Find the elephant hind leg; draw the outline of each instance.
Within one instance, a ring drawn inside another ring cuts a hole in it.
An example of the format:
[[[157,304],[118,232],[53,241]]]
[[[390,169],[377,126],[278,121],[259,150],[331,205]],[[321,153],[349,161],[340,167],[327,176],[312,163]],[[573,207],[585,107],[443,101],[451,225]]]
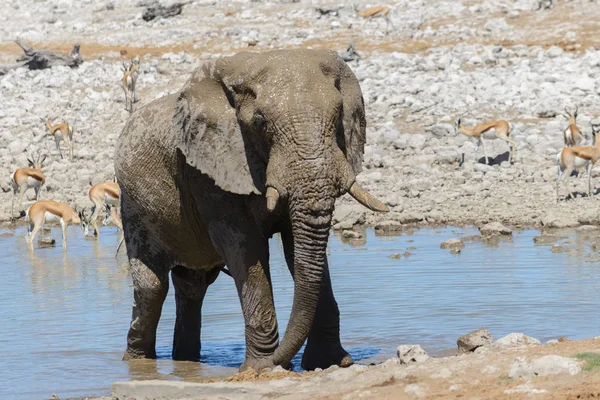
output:
[[[201,308],[208,286],[214,282],[218,276],[222,264],[210,271],[194,270],[181,266],[177,266],[171,271],[171,276],[175,290],[176,312],[176,318],[172,354],[173,360],[199,361],[201,345],[200,337],[201,327]]]
[[[168,273],[170,266],[158,258],[144,257],[144,261],[135,257],[130,257],[130,267],[134,289],[134,297],[131,323],[127,338],[127,347],[123,360],[138,358],[156,358],[156,332],[162,309],[162,306],[168,291]]]

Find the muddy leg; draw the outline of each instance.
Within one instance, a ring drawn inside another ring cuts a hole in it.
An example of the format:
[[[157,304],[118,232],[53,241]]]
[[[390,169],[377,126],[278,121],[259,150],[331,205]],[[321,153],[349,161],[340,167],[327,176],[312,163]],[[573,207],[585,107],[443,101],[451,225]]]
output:
[[[136,358],[156,358],[155,346],[156,342],[156,331],[162,310],[162,306],[168,291],[168,275],[169,267],[165,261],[156,256],[145,255],[144,262],[140,259],[135,257],[130,257],[130,267],[134,288],[134,297],[131,323],[127,338],[127,348],[123,358],[125,360]]]
[[[201,327],[201,308],[208,286],[215,281],[220,271],[220,266],[210,271],[193,270],[180,266],[176,266],[172,271],[171,275],[175,291],[176,310],[177,315],[176,319],[173,344],[172,357],[175,360],[199,361],[201,345],[200,339]]]

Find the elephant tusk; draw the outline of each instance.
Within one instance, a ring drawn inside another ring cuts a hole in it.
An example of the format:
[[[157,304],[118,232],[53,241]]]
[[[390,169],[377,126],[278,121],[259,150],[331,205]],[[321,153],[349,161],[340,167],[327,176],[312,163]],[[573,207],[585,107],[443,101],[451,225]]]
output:
[[[274,210],[277,204],[279,197],[279,192],[274,188],[269,186],[267,189],[266,193],[267,205],[267,209],[271,212]]]
[[[361,187],[358,183],[354,182],[348,191],[351,196],[361,204],[370,209],[377,212],[389,212],[389,209],[384,203],[377,199]]]

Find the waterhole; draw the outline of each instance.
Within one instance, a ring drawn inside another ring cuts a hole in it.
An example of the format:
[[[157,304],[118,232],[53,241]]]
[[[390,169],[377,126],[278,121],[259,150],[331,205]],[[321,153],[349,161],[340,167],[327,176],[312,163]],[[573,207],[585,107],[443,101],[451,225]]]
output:
[[[329,247],[329,259],[334,290],[341,312],[341,334],[344,347],[361,363],[378,362],[394,356],[399,344],[419,344],[431,355],[444,354],[455,347],[459,336],[481,327],[488,327],[496,338],[514,332],[523,332],[542,341],[560,336],[576,339],[600,335],[597,314],[600,309],[600,266],[596,249],[599,245],[597,235],[573,231],[561,232],[557,241],[562,248],[535,245],[533,238],[541,233],[535,230],[515,231],[511,240],[503,240],[492,246],[477,240],[469,240],[459,256],[440,249],[441,241],[479,234],[475,228],[420,229],[397,236],[380,237],[368,229],[364,239],[346,243],[338,235],[332,235]],[[138,379],[154,379],[199,381],[232,375],[244,359],[244,324],[234,284],[230,277],[222,273],[209,290],[203,306],[202,363],[172,362],[170,356],[175,315],[172,289],[164,306],[157,336],[158,360],[121,362],[131,315],[132,287],[124,253],[114,259],[117,242],[116,229],[104,228],[100,240],[83,239],[79,227],[70,227],[68,252],[63,252],[60,228],[53,228],[49,235],[57,239],[57,247],[29,250],[24,240],[25,228],[17,228],[10,237],[0,237],[1,270],[0,303],[2,326],[0,340],[2,398],[13,399],[46,399],[55,392],[60,398],[109,394],[111,382]],[[294,285],[284,262],[279,238],[275,237],[271,244],[271,267],[278,320],[282,335],[290,311]],[[299,355],[293,363],[299,368]]]

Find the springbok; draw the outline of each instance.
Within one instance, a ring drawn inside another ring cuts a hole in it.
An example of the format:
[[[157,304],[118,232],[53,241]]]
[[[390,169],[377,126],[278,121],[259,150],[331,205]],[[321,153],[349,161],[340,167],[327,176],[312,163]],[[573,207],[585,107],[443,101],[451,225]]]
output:
[[[29,166],[28,168],[20,168],[14,171],[10,178],[10,184],[12,187],[13,192],[11,208],[11,216],[14,216],[14,201],[16,196],[19,195],[19,210],[21,210],[23,198],[27,189],[31,188],[35,189],[36,201],[39,201],[39,193],[41,188],[45,182],[45,177],[41,169],[43,161],[45,160],[46,156],[40,159],[40,155],[36,159],[32,158],[28,158]]]
[[[576,119],[578,115],[578,107],[576,107],[574,113],[570,113],[566,106],[565,109],[566,115],[564,115],[569,121],[569,125],[563,133],[564,143],[564,147],[579,146],[583,139],[582,133],[576,124]]]
[[[98,217],[105,204],[116,206],[120,206],[120,191],[118,183],[109,181],[94,185],[90,189],[88,195],[93,204],[91,211],[91,215],[87,221],[88,225],[85,234],[87,236],[90,223],[94,228],[94,236],[99,237],[99,230],[97,222]]]
[[[479,149],[479,143],[483,148],[483,150],[486,164],[490,164],[489,163],[484,141],[484,136],[486,140],[501,139],[505,141],[509,144],[510,155],[509,153],[509,163],[512,163],[516,149],[516,142],[509,137],[511,130],[510,124],[504,120],[499,120],[491,121],[479,124],[472,128],[467,128],[462,125],[461,118],[459,118],[456,123],[456,127],[459,131],[467,136],[478,139],[476,151]]]
[[[105,226],[112,224],[118,228],[120,232],[120,239],[115,255],[117,257],[120,249],[124,241],[124,237],[122,221],[120,217],[117,213],[114,206],[112,207],[105,203],[105,209],[106,215],[103,224]]]
[[[377,17],[382,17],[386,22],[386,36],[389,31],[389,26],[392,25],[389,15],[390,9],[384,6],[375,6],[367,8],[361,11],[360,12],[357,8],[353,3],[353,8],[356,13],[357,14],[365,19],[363,26],[371,19]]]
[[[56,147],[59,153],[62,160],[63,156],[60,147],[60,141],[64,140],[67,145],[69,151],[69,155],[70,161],[73,161],[73,148],[72,144],[73,136],[73,127],[67,123],[61,123],[52,125],[50,119],[39,118],[44,122],[46,127],[49,131],[50,135],[53,136],[56,144]]]
[[[556,184],[556,197],[558,203],[559,193],[559,183],[562,179],[564,185],[573,200],[575,195],[568,187],[566,181],[574,170],[577,171],[586,167],[588,180],[587,187],[588,196],[591,197],[591,171],[594,165],[600,157],[600,140],[597,140],[597,136],[600,132],[600,123],[596,124],[590,122],[592,128],[593,142],[593,146],[575,146],[563,148],[557,155],[557,162],[558,168]]]
[[[79,224],[84,232],[86,227],[85,216],[85,209],[77,214],[69,205],[51,200],[40,200],[29,207],[26,212],[26,217],[28,224],[27,242],[31,248],[33,248],[34,238],[43,226],[45,222],[52,222],[56,221],[60,222],[62,228],[63,242],[63,247],[66,248],[67,241],[66,230],[70,223]]]
[[[134,111],[133,110],[133,104],[137,101],[135,92],[137,79],[139,72],[140,60],[138,56],[129,63],[123,62],[123,68],[122,66],[123,76],[121,79],[121,85],[124,91],[125,97],[125,109],[130,112]]]

